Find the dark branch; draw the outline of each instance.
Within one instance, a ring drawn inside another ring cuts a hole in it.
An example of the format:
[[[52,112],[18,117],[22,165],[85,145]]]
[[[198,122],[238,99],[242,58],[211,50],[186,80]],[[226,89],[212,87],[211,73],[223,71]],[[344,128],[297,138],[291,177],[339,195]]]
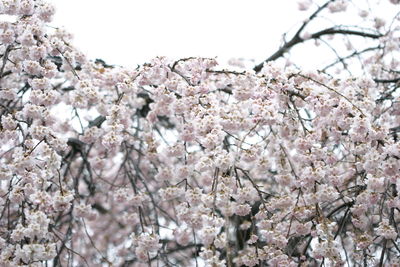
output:
[[[301,38],[301,35],[306,26],[323,10],[332,2],[336,0],[330,0],[323,5],[318,8],[301,26],[294,35],[290,41],[286,42],[274,53],[268,58],[253,68],[254,72],[259,72],[262,68],[265,62],[273,61],[281,57],[293,47],[298,44],[302,43],[307,40],[312,39],[317,39],[325,35],[338,34],[360,36],[375,39],[383,36],[382,34],[376,33],[367,33],[367,32],[344,29],[338,27],[333,27],[322,30],[311,35],[309,39],[305,39]]]

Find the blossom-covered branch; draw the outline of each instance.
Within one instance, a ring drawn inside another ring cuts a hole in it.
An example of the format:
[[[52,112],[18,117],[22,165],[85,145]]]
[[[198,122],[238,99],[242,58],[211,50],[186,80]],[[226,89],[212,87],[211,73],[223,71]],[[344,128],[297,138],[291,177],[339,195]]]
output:
[[[362,75],[356,76],[344,72],[308,71],[276,61],[287,50],[304,41],[303,30],[326,9],[334,13],[351,8],[347,1],[332,0],[318,7],[295,35],[274,58],[252,69],[225,69],[213,58],[191,57],[177,60],[159,57],[133,70],[108,64],[101,60],[90,61],[73,45],[71,35],[61,29],[48,27],[55,10],[48,2],[36,0],[0,0],[0,11],[10,19],[0,24],[0,265],[5,266],[263,266],[315,266],[398,265],[400,253],[398,241],[400,202],[400,148],[398,135],[400,131],[399,78],[399,27],[397,18],[387,27],[375,17],[375,31],[366,31],[361,24],[357,28],[329,27],[310,35],[314,39],[333,34],[339,34],[349,38],[363,36],[369,48],[361,48],[341,60],[360,60]],[[313,1],[300,1],[300,9],[312,8]]]

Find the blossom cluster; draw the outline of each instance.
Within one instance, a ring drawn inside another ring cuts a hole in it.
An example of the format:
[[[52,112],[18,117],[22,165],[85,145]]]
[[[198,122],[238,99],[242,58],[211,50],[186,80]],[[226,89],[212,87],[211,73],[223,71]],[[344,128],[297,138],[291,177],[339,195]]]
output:
[[[399,19],[394,19],[386,34],[365,33],[363,38],[371,38],[379,45],[361,58],[363,75],[340,73],[336,77],[328,71],[303,71],[290,64],[270,61],[259,70],[229,70],[222,68],[215,58],[185,58],[178,60],[159,57],[133,70],[107,64],[101,60],[91,61],[71,44],[71,35],[63,30],[47,27],[56,9],[42,0],[0,0],[0,12],[15,20],[0,22],[0,249],[0,266],[130,266],[152,266],[160,263],[187,266],[203,265],[210,266],[294,266],[376,264],[399,264],[400,161],[399,127]],[[327,13],[337,14],[351,8],[349,1],[326,2]],[[300,1],[299,10],[313,8],[313,1]],[[371,22],[374,30],[385,29],[385,22]],[[370,15],[360,12],[364,20]]]

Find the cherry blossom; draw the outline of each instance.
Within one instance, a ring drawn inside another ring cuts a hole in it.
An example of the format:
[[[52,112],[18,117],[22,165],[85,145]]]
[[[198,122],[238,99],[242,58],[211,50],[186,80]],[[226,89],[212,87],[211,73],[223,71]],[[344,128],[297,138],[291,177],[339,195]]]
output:
[[[398,265],[400,252],[398,241],[400,173],[399,130],[399,18],[384,16],[372,7],[344,0],[318,1],[298,1],[298,7],[306,17],[295,33],[289,34],[275,53],[250,70],[242,59],[232,59],[228,70],[215,58],[192,57],[179,59],[158,57],[133,69],[108,64],[102,60],[90,60],[74,46],[71,34],[59,28],[50,27],[55,10],[51,4],[41,0],[0,0],[0,13],[12,19],[0,23],[0,230],[0,266],[154,266],[159,265],[202,266],[313,266]],[[333,51],[335,58],[312,70],[304,69],[293,55],[301,50],[303,43],[316,43]],[[342,22],[340,13],[359,14],[360,25]],[[390,0],[380,4],[393,8],[400,2]]]

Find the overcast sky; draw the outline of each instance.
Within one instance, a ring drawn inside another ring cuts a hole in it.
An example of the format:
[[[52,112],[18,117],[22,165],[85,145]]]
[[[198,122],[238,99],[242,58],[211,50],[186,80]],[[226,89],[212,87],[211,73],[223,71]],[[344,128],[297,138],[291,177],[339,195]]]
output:
[[[63,26],[75,36],[75,45],[91,59],[99,58],[104,59],[107,63],[133,67],[146,62],[157,56],[165,56],[175,59],[192,56],[209,57],[217,57],[220,63],[224,63],[230,58],[239,58],[254,59],[255,63],[260,63],[275,51],[281,43],[282,35],[290,30],[294,31],[315,8],[306,12],[300,12],[296,0],[141,0],[50,0],[56,7],[57,11],[52,26]],[[294,49],[292,57],[297,63],[299,58],[303,67],[313,69],[336,60],[336,56],[328,46],[313,47],[311,42]],[[368,4],[374,3],[373,13],[380,14],[381,18],[390,20],[398,10],[397,6],[391,5],[388,0],[371,0],[367,1],[355,1],[356,7],[368,9]],[[349,25],[360,25],[360,19],[356,8],[344,13],[334,14],[334,20]],[[321,23],[328,27],[332,27],[332,21],[329,17],[313,24],[314,29],[324,27]],[[354,44],[361,48],[365,39],[356,38]],[[348,55],[347,50],[342,55]],[[322,58],[325,62],[321,63]]]
[[[271,54],[279,45],[283,33],[297,25],[306,14],[298,12],[296,0],[277,0],[273,1],[261,0],[240,1],[232,0],[203,0],[199,1],[185,0],[151,0],[141,1],[119,0],[52,0],[58,10],[52,26],[63,26],[74,35],[75,45],[91,58],[101,58],[110,63],[128,66],[133,66],[147,62],[155,56],[165,56],[173,58],[179,58],[191,56],[216,57],[225,61],[231,57],[253,59],[258,63]]]

